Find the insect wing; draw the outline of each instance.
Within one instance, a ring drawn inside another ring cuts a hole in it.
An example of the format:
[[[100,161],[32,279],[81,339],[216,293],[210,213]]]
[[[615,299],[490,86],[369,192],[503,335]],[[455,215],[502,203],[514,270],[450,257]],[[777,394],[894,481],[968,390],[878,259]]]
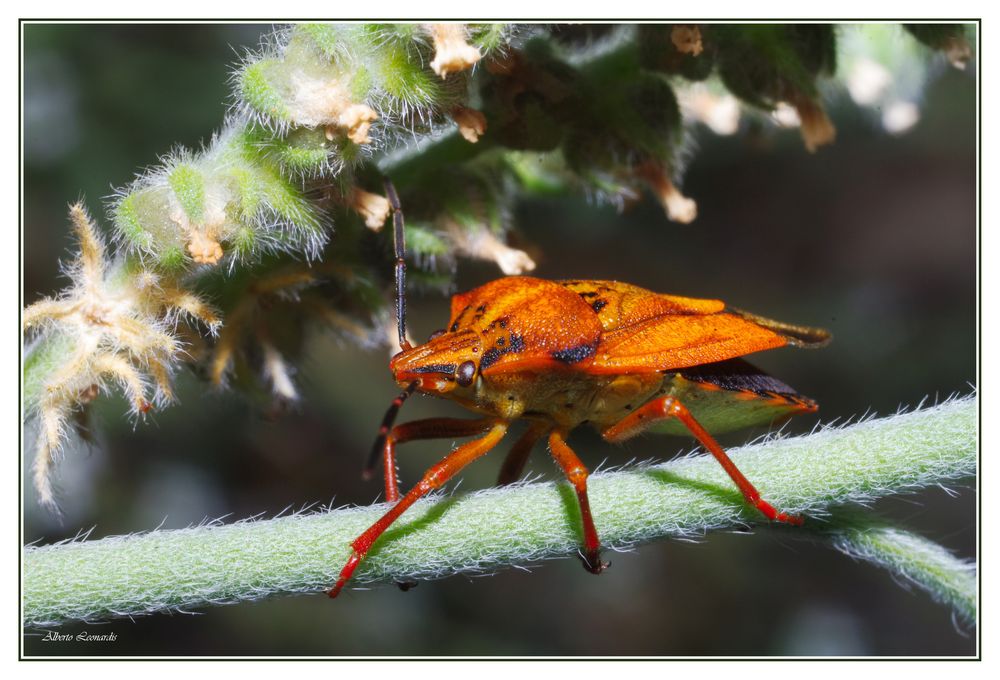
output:
[[[789,345],[801,347],[817,347],[827,343],[831,336],[824,330],[786,324],[727,307],[721,300],[692,298],[660,294],[630,284],[610,281],[570,280],[559,283],[579,295],[597,314],[605,332],[586,371],[597,374],[642,373],[677,369],[721,361],[768,349]]]
[[[759,351],[783,346],[789,343],[784,336],[734,314],[719,313],[704,315],[680,315],[670,314],[653,318],[604,334],[588,370],[593,373],[643,373],[678,369],[726,360]]]
[[[630,326],[649,319],[667,315],[701,315],[718,313],[726,309],[723,301],[712,299],[700,299],[658,294],[643,288],[622,282],[593,280],[569,280],[558,282],[563,286],[579,295],[598,316],[604,331],[611,331]]]

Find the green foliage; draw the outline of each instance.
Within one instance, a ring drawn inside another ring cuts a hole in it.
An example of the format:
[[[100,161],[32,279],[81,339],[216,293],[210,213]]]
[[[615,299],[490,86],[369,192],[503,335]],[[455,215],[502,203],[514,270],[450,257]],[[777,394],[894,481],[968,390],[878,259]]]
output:
[[[487,24],[470,24],[468,28],[470,32],[471,42],[475,45],[486,55],[505,48],[510,43],[512,26],[507,24],[499,23],[489,23]]]
[[[249,125],[239,132],[243,153],[249,157],[256,155],[265,162],[278,167],[284,176],[308,178],[318,176],[327,172],[331,158],[342,156],[343,150],[331,148],[332,144],[320,130],[304,128],[295,129],[283,135],[278,134],[258,125]],[[247,212],[255,212],[255,207]]]
[[[178,164],[169,171],[167,177],[169,185],[173,192],[174,196],[190,222],[203,222],[205,215],[205,178],[199,171],[187,164]]]
[[[306,132],[293,132],[291,141],[277,137],[257,128],[231,127],[221,132],[201,154],[178,154],[162,167],[148,172],[120,194],[111,208],[119,239],[132,252],[152,255],[165,271],[176,271],[197,264],[214,264],[230,253],[244,263],[271,249],[317,257],[327,238],[323,220],[314,200],[309,199],[295,175],[318,175],[328,153],[323,145]],[[217,255],[198,256],[199,239],[219,244]]]
[[[835,28],[831,25],[812,24],[795,26],[771,25],[714,26],[706,39],[716,41],[719,74],[726,87],[745,102],[770,111],[777,102],[793,100],[798,96],[815,97],[818,93],[817,78],[835,72],[836,56]]]
[[[957,40],[966,40],[968,32],[966,24],[903,24],[904,28],[923,44],[936,50],[946,50],[950,44]]]
[[[274,62],[266,59],[262,59],[256,62],[248,64],[240,71],[238,83],[238,91],[242,99],[252,108],[261,113],[269,119],[288,120],[290,115],[280,95],[271,87],[267,73]]]

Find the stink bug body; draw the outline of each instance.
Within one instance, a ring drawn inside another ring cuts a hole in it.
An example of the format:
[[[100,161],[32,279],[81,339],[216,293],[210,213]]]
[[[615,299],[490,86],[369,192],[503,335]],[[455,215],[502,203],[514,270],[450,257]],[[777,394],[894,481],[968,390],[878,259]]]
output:
[[[588,471],[567,443],[568,432],[585,423],[594,426],[608,442],[621,442],[643,431],[692,435],[719,461],[749,503],[770,519],[799,525],[802,519],[779,511],[764,500],[710,435],[817,410],[816,403],[739,358],[750,353],[784,346],[819,347],[830,341],[825,330],[785,324],[728,307],[721,301],[658,294],[633,285],[609,281],[570,280],[556,282],[527,277],[506,277],[453,297],[449,325],[415,348],[405,340],[405,274],[402,214],[392,185],[385,185],[394,210],[398,331],[401,350],[389,363],[395,379],[404,390],[388,410],[366,472],[382,457],[387,500],[395,505],[352,543],[352,554],[329,595],[335,598],[378,537],[416,500],[444,484],[467,464],[490,451],[502,440],[513,420],[524,419],[531,423],[503,462],[499,483],[517,480],[534,445],[545,437],[552,456],[575,488],[581,511],[584,541],[581,553],[585,568],[596,574],[608,566],[600,560],[600,542],[591,515],[587,493]],[[399,493],[395,470],[395,446],[415,439],[479,437],[457,448],[426,472],[418,484],[402,497]],[[414,391],[451,399],[481,415],[478,419],[429,418],[392,427],[401,403]]]

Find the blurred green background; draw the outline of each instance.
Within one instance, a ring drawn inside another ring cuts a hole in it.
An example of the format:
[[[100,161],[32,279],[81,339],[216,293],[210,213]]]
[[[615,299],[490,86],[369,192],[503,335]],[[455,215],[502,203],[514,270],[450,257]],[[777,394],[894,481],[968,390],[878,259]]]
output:
[[[836,342],[820,352],[779,351],[755,357],[754,362],[820,402],[820,415],[791,422],[792,432],[808,431],[818,421],[840,420],[971,391],[976,377],[975,80],[948,68],[927,90],[921,120],[909,135],[891,138],[873,117],[840,97],[830,112],[839,130],[836,145],[807,155],[796,132],[753,128],[725,138],[696,127],[683,189],[699,203],[699,218],[689,227],[668,222],[650,198],[622,214],[575,198],[526,200],[517,208],[514,241],[537,257],[542,278],[617,278],[661,292],[715,298],[773,318],[831,328]],[[949,612],[875,568],[855,562],[823,545],[760,528],[750,533],[715,533],[696,543],[665,541],[609,556],[614,567],[596,579],[571,558],[479,577],[453,577],[402,593],[390,585],[347,593],[334,603],[319,595],[205,609],[196,616],[182,614],[64,627],[60,632],[116,632],[114,644],[42,643],[40,631],[25,631],[25,653],[92,655],[766,655],[775,654],[934,655],[974,654],[975,630],[954,623]],[[26,484],[24,542],[50,543],[94,526],[91,537],[184,526],[209,518],[269,515],[311,503],[369,504],[382,493],[379,482],[361,483],[360,469],[385,408],[397,392],[387,368],[388,350],[367,352],[317,333],[297,377],[306,399],[299,409],[274,421],[235,394],[216,393],[189,373],[179,379],[180,404],[135,424],[119,400],[100,402],[89,418],[95,445],[72,447],[57,471],[66,517],[62,525],[38,509]],[[73,252],[65,206],[81,196],[105,226],[103,198],[175,145],[196,146],[220,125],[225,111],[228,69],[269,25],[24,25],[24,303],[60,290],[59,261]],[[976,557],[975,492],[967,483],[953,499],[941,489],[877,504],[877,508],[968,558]],[[646,437],[616,449],[581,431],[572,441],[589,466],[672,456],[693,446],[683,439]],[[412,334],[420,339],[444,324],[449,310],[445,296],[417,293],[411,299]],[[412,484],[448,445],[417,443],[401,450],[401,479]],[[501,458],[491,456],[466,470],[458,492],[493,484]],[[500,276],[493,265],[461,261],[457,288],[465,290]],[[463,414],[446,402],[414,398],[403,418]],[[539,447],[529,467],[549,479],[559,473]],[[723,444],[740,444],[761,432],[730,435]]]

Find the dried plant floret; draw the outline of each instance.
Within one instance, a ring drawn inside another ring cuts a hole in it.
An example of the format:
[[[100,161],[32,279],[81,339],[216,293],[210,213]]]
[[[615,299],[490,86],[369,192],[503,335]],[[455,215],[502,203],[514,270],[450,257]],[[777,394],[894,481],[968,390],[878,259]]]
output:
[[[510,276],[520,275],[535,269],[536,265],[532,258],[524,251],[507,246],[492,231],[485,227],[473,228],[462,226],[453,221],[447,221],[445,232],[452,242],[457,253],[472,258],[494,261],[504,274]]]
[[[461,24],[450,24],[432,24],[427,28],[434,42],[435,56],[431,64],[432,69],[443,79],[450,74],[470,68],[482,58],[479,49],[468,43],[465,26]]]
[[[487,126],[486,117],[482,112],[472,108],[463,106],[459,106],[452,110],[451,114],[453,119],[458,126],[459,131],[463,138],[472,143],[476,143],[482,135],[486,132]]]
[[[647,163],[637,167],[637,175],[647,183],[654,195],[661,204],[670,220],[684,224],[692,222],[697,217],[697,205],[695,201],[683,195],[679,189],[675,186],[665,169],[660,165],[653,163]]]
[[[704,51],[700,29],[696,26],[682,25],[676,25],[672,28],[671,35],[671,41],[678,51],[683,54],[689,54],[693,56],[698,56]]]
[[[353,210],[363,217],[368,228],[377,231],[382,228],[391,211],[391,206],[387,198],[378,194],[365,191],[355,186],[351,193],[350,203]]]
[[[176,331],[177,320],[182,316],[201,322],[213,333],[221,323],[213,310],[195,294],[172,283],[162,282],[157,274],[140,269],[134,272],[123,259],[109,260],[101,236],[81,203],[70,207],[70,216],[80,249],[75,259],[64,269],[71,282],[59,297],[43,299],[23,310],[23,332],[36,337],[28,352],[38,352],[46,373],[28,407],[37,415],[39,427],[32,476],[42,504],[55,508],[55,496],[51,481],[51,467],[66,438],[70,416],[99,393],[116,384],[127,399],[134,415],[146,414],[155,404],[166,404],[174,399],[170,380],[182,350]],[[45,345],[63,347],[63,351],[45,353]]]

